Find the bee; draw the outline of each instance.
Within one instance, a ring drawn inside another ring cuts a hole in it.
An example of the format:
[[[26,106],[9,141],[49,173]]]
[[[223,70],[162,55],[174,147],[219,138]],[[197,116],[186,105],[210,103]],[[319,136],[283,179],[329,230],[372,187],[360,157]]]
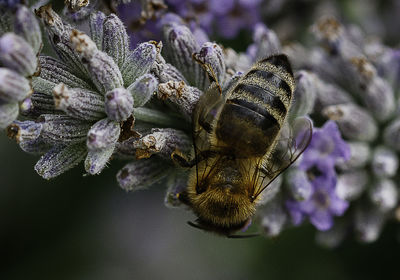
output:
[[[295,88],[295,81],[288,58],[283,54],[277,54],[261,60],[254,64],[224,95],[214,73],[209,65],[203,64],[212,83],[199,100],[192,115],[194,153],[194,157],[191,161],[177,151],[172,158],[182,166],[191,167],[187,188],[178,194],[178,199],[189,207],[197,217],[196,223],[188,222],[192,226],[229,237],[237,237],[234,233],[247,227],[250,223],[262,198],[261,194],[273,180],[294,162],[306,148],[310,141],[312,133],[312,123],[305,117],[296,120],[288,137],[280,135],[286,122]]]

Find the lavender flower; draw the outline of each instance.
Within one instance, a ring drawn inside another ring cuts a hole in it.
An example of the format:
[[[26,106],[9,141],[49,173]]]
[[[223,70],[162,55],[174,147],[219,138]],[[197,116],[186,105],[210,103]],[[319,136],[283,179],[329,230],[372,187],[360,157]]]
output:
[[[30,81],[31,77],[36,74],[38,70],[37,55],[40,50],[42,45],[40,28],[33,14],[25,6],[17,5],[17,1],[7,1],[4,5],[9,8],[3,12],[0,6],[0,11],[2,12],[0,28],[0,64],[0,129],[3,129],[17,119],[25,101],[31,95],[32,91]]]
[[[113,154],[127,147],[134,152],[137,148],[137,158],[141,158],[160,155],[165,156],[179,146],[184,147],[188,141],[182,133],[167,131],[160,133],[150,146],[140,146],[153,136],[149,127],[140,131],[140,127],[167,125],[174,126],[174,120],[153,109],[141,107],[148,103],[157,87],[157,80],[149,72],[161,47],[151,43],[141,43],[133,52],[128,49],[128,38],[122,22],[113,14],[106,16],[99,11],[90,15],[90,37],[66,23],[48,6],[43,6],[37,12],[44,25],[58,59],[42,55],[39,59],[41,71],[39,76],[32,79],[35,92],[30,98],[31,104],[24,113],[25,118],[36,120],[40,125],[33,127],[35,133],[29,138],[20,136],[26,134],[29,121],[15,122],[9,128],[9,135],[17,139],[21,147],[27,151],[39,151],[28,147],[44,142],[45,151],[40,152],[42,156],[34,168],[42,177],[49,179],[59,175],[85,159],[85,170],[90,174],[99,174],[106,166]],[[140,180],[136,179],[130,183],[141,184]],[[158,173],[164,174],[166,170],[162,169]],[[130,169],[137,172],[144,169]],[[176,133],[182,137],[173,137]],[[149,156],[143,156],[147,152]],[[137,164],[133,162],[129,166]]]

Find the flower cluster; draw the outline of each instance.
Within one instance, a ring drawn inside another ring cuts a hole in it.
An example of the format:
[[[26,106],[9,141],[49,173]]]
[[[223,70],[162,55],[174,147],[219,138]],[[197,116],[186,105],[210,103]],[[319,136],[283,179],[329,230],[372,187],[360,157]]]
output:
[[[286,227],[297,226],[308,219],[317,229],[317,241],[329,246],[335,246],[351,231],[355,231],[363,242],[376,241],[385,221],[400,215],[397,184],[400,118],[398,108],[399,52],[375,40],[366,40],[364,34],[356,26],[345,27],[332,17],[321,18],[311,29],[315,39],[305,45],[297,43],[282,47],[276,33],[259,21],[257,9],[262,1],[145,1],[112,1],[123,19],[97,10],[105,5],[100,1],[66,1],[64,12],[74,23],[69,23],[47,5],[36,10],[56,57],[41,53],[42,37],[39,24],[28,8],[15,1],[0,2],[0,67],[0,124],[25,152],[41,156],[34,169],[45,179],[54,178],[83,161],[86,172],[93,175],[101,173],[111,159],[130,160],[117,174],[118,184],[126,191],[139,190],[164,178],[168,188],[164,203],[169,207],[181,206],[177,195],[186,187],[188,171],[176,167],[170,156],[175,153],[193,154],[191,124],[193,111],[199,98],[210,86],[210,73],[218,82],[224,95],[233,87],[242,74],[261,58],[282,52],[288,55],[295,71],[296,88],[287,123],[282,130],[282,139],[288,139],[297,117],[311,118],[316,127],[308,148],[289,170],[272,182],[263,193],[262,205],[255,218],[267,236],[276,236]],[[226,37],[236,36],[240,28],[253,28],[253,41],[244,52],[239,52],[210,41],[200,27],[209,32],[214,27]],[[127,28],[136,32],[129,37],[123,22],[129,22]],[[132,10],[139,11],[133,23],[130,18]],[[143,38],[163,40],[143,42]],[[166,6],[177,14],[167,13]],[[255,14],[247,18],[247,12]]]
[[[0,12],[2,15],[0,18],[0,110],[0,130],[6,127],[18,117],[20,110],[26,107],[26,99],[32,94],[31,79],[38,71],[38,63],[37,56],[42,46],[42,39],[39,24],[34,16],[27,7],[19,5],[12,1],[5,3],[9,6],[4,6],[0,5]]]
[[[398,207],[398,187],[395,180],[398,168],[398,140],[399,118],[397,108],[399,63],[397,51],[390,48],[375,40],[365,40],[361,30],[355,27],[347,28],[332,17],[323,17],[311,28],[317,45],[307,49],[299,44],[293,44],[285,49],[291,57],[293,64],[298,68],[304,68],[314,71],[313,84],[317,91],[314,109],[314,119],[330,119],[336,122],[342,135],[349,145],[351,155],[349,161],[341,161],[336,164],[339,174],[337,180],[337,196],[354,205],[339,224],[329,231],[318,234],[318,240],[328,245],[336,245],[349,229],[353,229],[362,241],[371,242],[377,239],[385,221],[394,216],[396,207]]]

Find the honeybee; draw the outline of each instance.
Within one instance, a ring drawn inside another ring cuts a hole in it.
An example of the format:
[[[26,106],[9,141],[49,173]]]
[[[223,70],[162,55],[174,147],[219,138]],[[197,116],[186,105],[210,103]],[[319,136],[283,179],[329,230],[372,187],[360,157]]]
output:
[[[208,90],[201,96],[194,110],[192,118],[194,150],[194,157],[191,161],[178,152],[173,154],[173,159],[182,166],[191,167],[187,188],[178,194],[179,200],[188,206],[197,216],[196,223],[188,222],[192,226],[229,237],[235,237],[234,233],[247,227],[261,201],[261,194],[273,180],[296,160],[309,144],[312,133],[312,125],[309,119],[301,118],[294,122],[290,136],[286,137],[280,135],[286,121],[295,87],[295,81],[288,58],[282,53],[258,61],[224,95],[209,65],[203,65],[210,77],[212,83]]]

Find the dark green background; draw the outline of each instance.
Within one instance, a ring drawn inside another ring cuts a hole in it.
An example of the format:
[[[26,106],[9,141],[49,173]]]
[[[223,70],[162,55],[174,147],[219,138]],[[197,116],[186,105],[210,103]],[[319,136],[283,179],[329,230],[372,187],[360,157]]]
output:
[[[37,157],[24,154],[14,142],[2,135],[0,139],[0,242],[2,257],[0,279],[344,279],[399,279],[400,248],[398,242],[398,226],[392,225],[386,228],[379,241],[371,245],[362,245],[350,239],[334,251],[318,247],[314,241],[314,229],[310,226],[287,230],[278,239],[270,240],[259,237],[239,240],[225,239],[201,232],[186,225],[186,221],[194,217],[185,211],[166,209],[163,204],[164,187],[160,186],[135,193],[126,193],[117,186],[114,176],[121,163],[115,162],[99,176],[85,177],[82,165],[52,181],[44,181],[32,170]]]

